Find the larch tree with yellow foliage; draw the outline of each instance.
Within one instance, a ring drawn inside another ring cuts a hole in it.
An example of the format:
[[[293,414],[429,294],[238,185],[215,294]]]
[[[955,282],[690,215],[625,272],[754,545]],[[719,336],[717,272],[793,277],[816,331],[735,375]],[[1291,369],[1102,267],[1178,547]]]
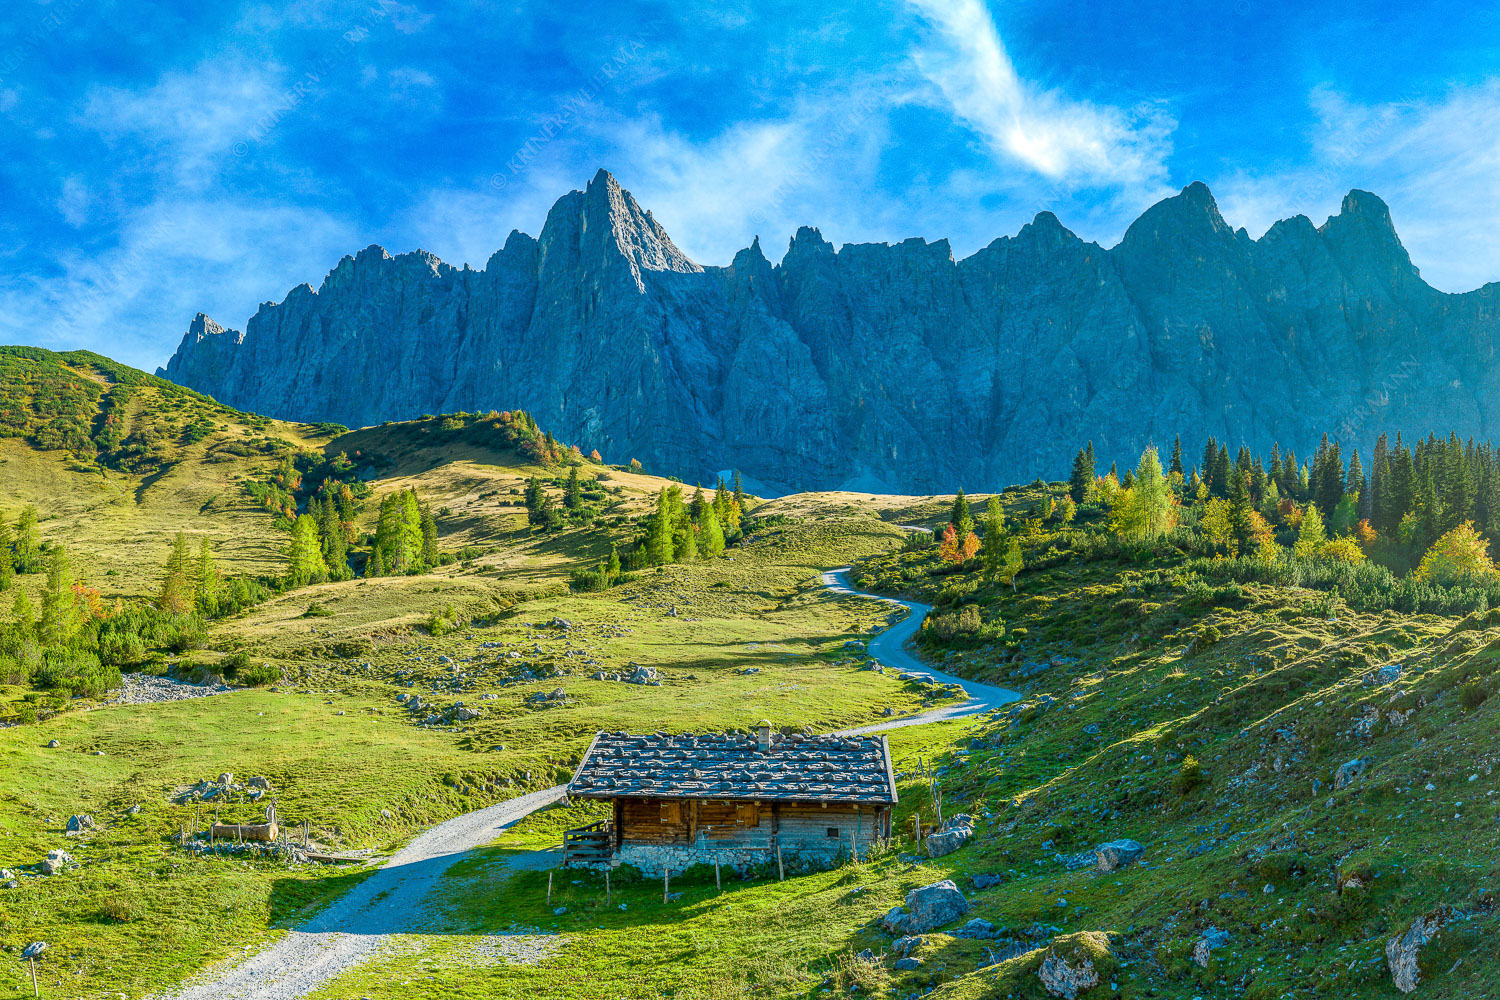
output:
[[[1489,554],[1488,544],[1470,522],[1466,521],[1443,535],[1435,542],[1424,556],[1416,572],[1418,579],[1443,585],[1490,580],[1496,575],[1497,569]]]

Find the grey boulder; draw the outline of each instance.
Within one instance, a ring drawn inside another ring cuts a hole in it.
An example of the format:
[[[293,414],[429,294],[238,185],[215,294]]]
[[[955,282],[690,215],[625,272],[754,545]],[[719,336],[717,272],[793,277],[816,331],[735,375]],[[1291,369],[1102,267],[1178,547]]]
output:
[[[1097,845],[1094,851],[1097,867],[1100,872],[1109,873],[1123,869],[1138,861],[1144,852],[1144,846],[1138,842],[1131,839],[1118,839]]]
[[[894,907],[881,921],[890,933],[905,936],[924,933],[957,919],[967,913],[969,903],[952,880],[943,880],[910,891],[906,896],[904,907]]]

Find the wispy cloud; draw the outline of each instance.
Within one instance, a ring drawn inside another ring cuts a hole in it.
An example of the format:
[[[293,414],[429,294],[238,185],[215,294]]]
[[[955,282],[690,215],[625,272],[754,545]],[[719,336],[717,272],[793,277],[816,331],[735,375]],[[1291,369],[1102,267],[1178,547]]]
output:
[[[980,135],[993,152],[1055,182],[1084,185],[1158,187],[1164,181],[1175,119],[1158,103],[1126,108],[1097,105],[1036,86],[1019,76],[993,20],[980,0],[907,0],[930,29],[912,55],[920,72],[934,85],[954,114]]]
[[[1313,89],[1308,98],[1315,115],[1306,163],[1295,168],[1273,171],[1237,171],[1214,185],[1226,218],[1257,236],[1278,219],[1304,213],[1317,224],[1338,210],[1342,194],[1355,187],[1372,191],[1389,203],[1398,233],[1426,280],[1445,291],[1463,291],[1500,278],[1500,250],[1492,236],[1500,227],[1500,79],[1452,90],[1436,98],[1414,97],[1379,103],[1361,103],[1328,86]]]

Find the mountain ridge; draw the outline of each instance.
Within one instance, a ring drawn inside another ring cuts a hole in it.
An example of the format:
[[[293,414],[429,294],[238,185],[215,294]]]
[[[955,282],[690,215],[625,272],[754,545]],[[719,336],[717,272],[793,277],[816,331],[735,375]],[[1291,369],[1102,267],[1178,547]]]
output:
[[[306,283],[259,309],[242,334],[198,316],[162,375],[234,405],[286,418],[360,425],[442,411],[526,408],[582,448],[693,479],[737,467],[769,491],[814,488],[984,489],[1058,469],[1085,439],[1104,456],[1124,458],[1187,427],[1268,448],[1273,439],[1305,450],[1325,427],[1343,425],[1347,445],[1366,445],[1376,423],[1420,435],[1435,425],[1493,434],[1500,379],[1489,371],[1498,328],[1495,285],[1456,295],[1428,287],[1401,244],[1384,201],[1356,188],[1321,227],[1302,216],[1276,223],[1257,240],[1228,225],[1201,181],[1145,210],[1112,249],[1080,239],[1049,211],[961,259],[946,240],[831,245],[814,226],[799,227],[778,264],[766,258],[758,237],[725,267],[693,263],[612,175],[601,169],[586,188],[560,197],[536,239],[514,230],[481,270],[451,267],[424,250],[392,256],[376,245],[339,261],[316,290]]]

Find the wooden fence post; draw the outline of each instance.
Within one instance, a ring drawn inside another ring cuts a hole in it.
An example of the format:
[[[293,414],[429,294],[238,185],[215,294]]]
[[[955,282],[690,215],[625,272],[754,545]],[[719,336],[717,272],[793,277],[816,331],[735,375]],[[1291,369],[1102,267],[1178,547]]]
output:
[[[778,881],[784,881],[784,869],[782,859],[781,845],[778,842],[776,849],[776,856],[778,868]]]
[[[714,866],[715,870],[716,886],[716,891],[722,891],[722,888],[720,878],[720,864],[718,859],[716,858]]]
[[[663,877],[664,881],[663,900],[664,905],[668,902],[669,886],[669,879],[670,871],[668,866],[664,865],[664,873]]]
[[[40,997],[37,981],[35,963],[35,957],[31,957],[29,961],[32,981],[33,981],[34,997]]]
[[[546,902],[549,908],[551,907],[551,903],[553,886],[553,873],[549,871],[549,875]]]
[[[611,906],[612,900],[610,881],[610,872],[607,868],[605,871],[606,891],[606,904]]]

